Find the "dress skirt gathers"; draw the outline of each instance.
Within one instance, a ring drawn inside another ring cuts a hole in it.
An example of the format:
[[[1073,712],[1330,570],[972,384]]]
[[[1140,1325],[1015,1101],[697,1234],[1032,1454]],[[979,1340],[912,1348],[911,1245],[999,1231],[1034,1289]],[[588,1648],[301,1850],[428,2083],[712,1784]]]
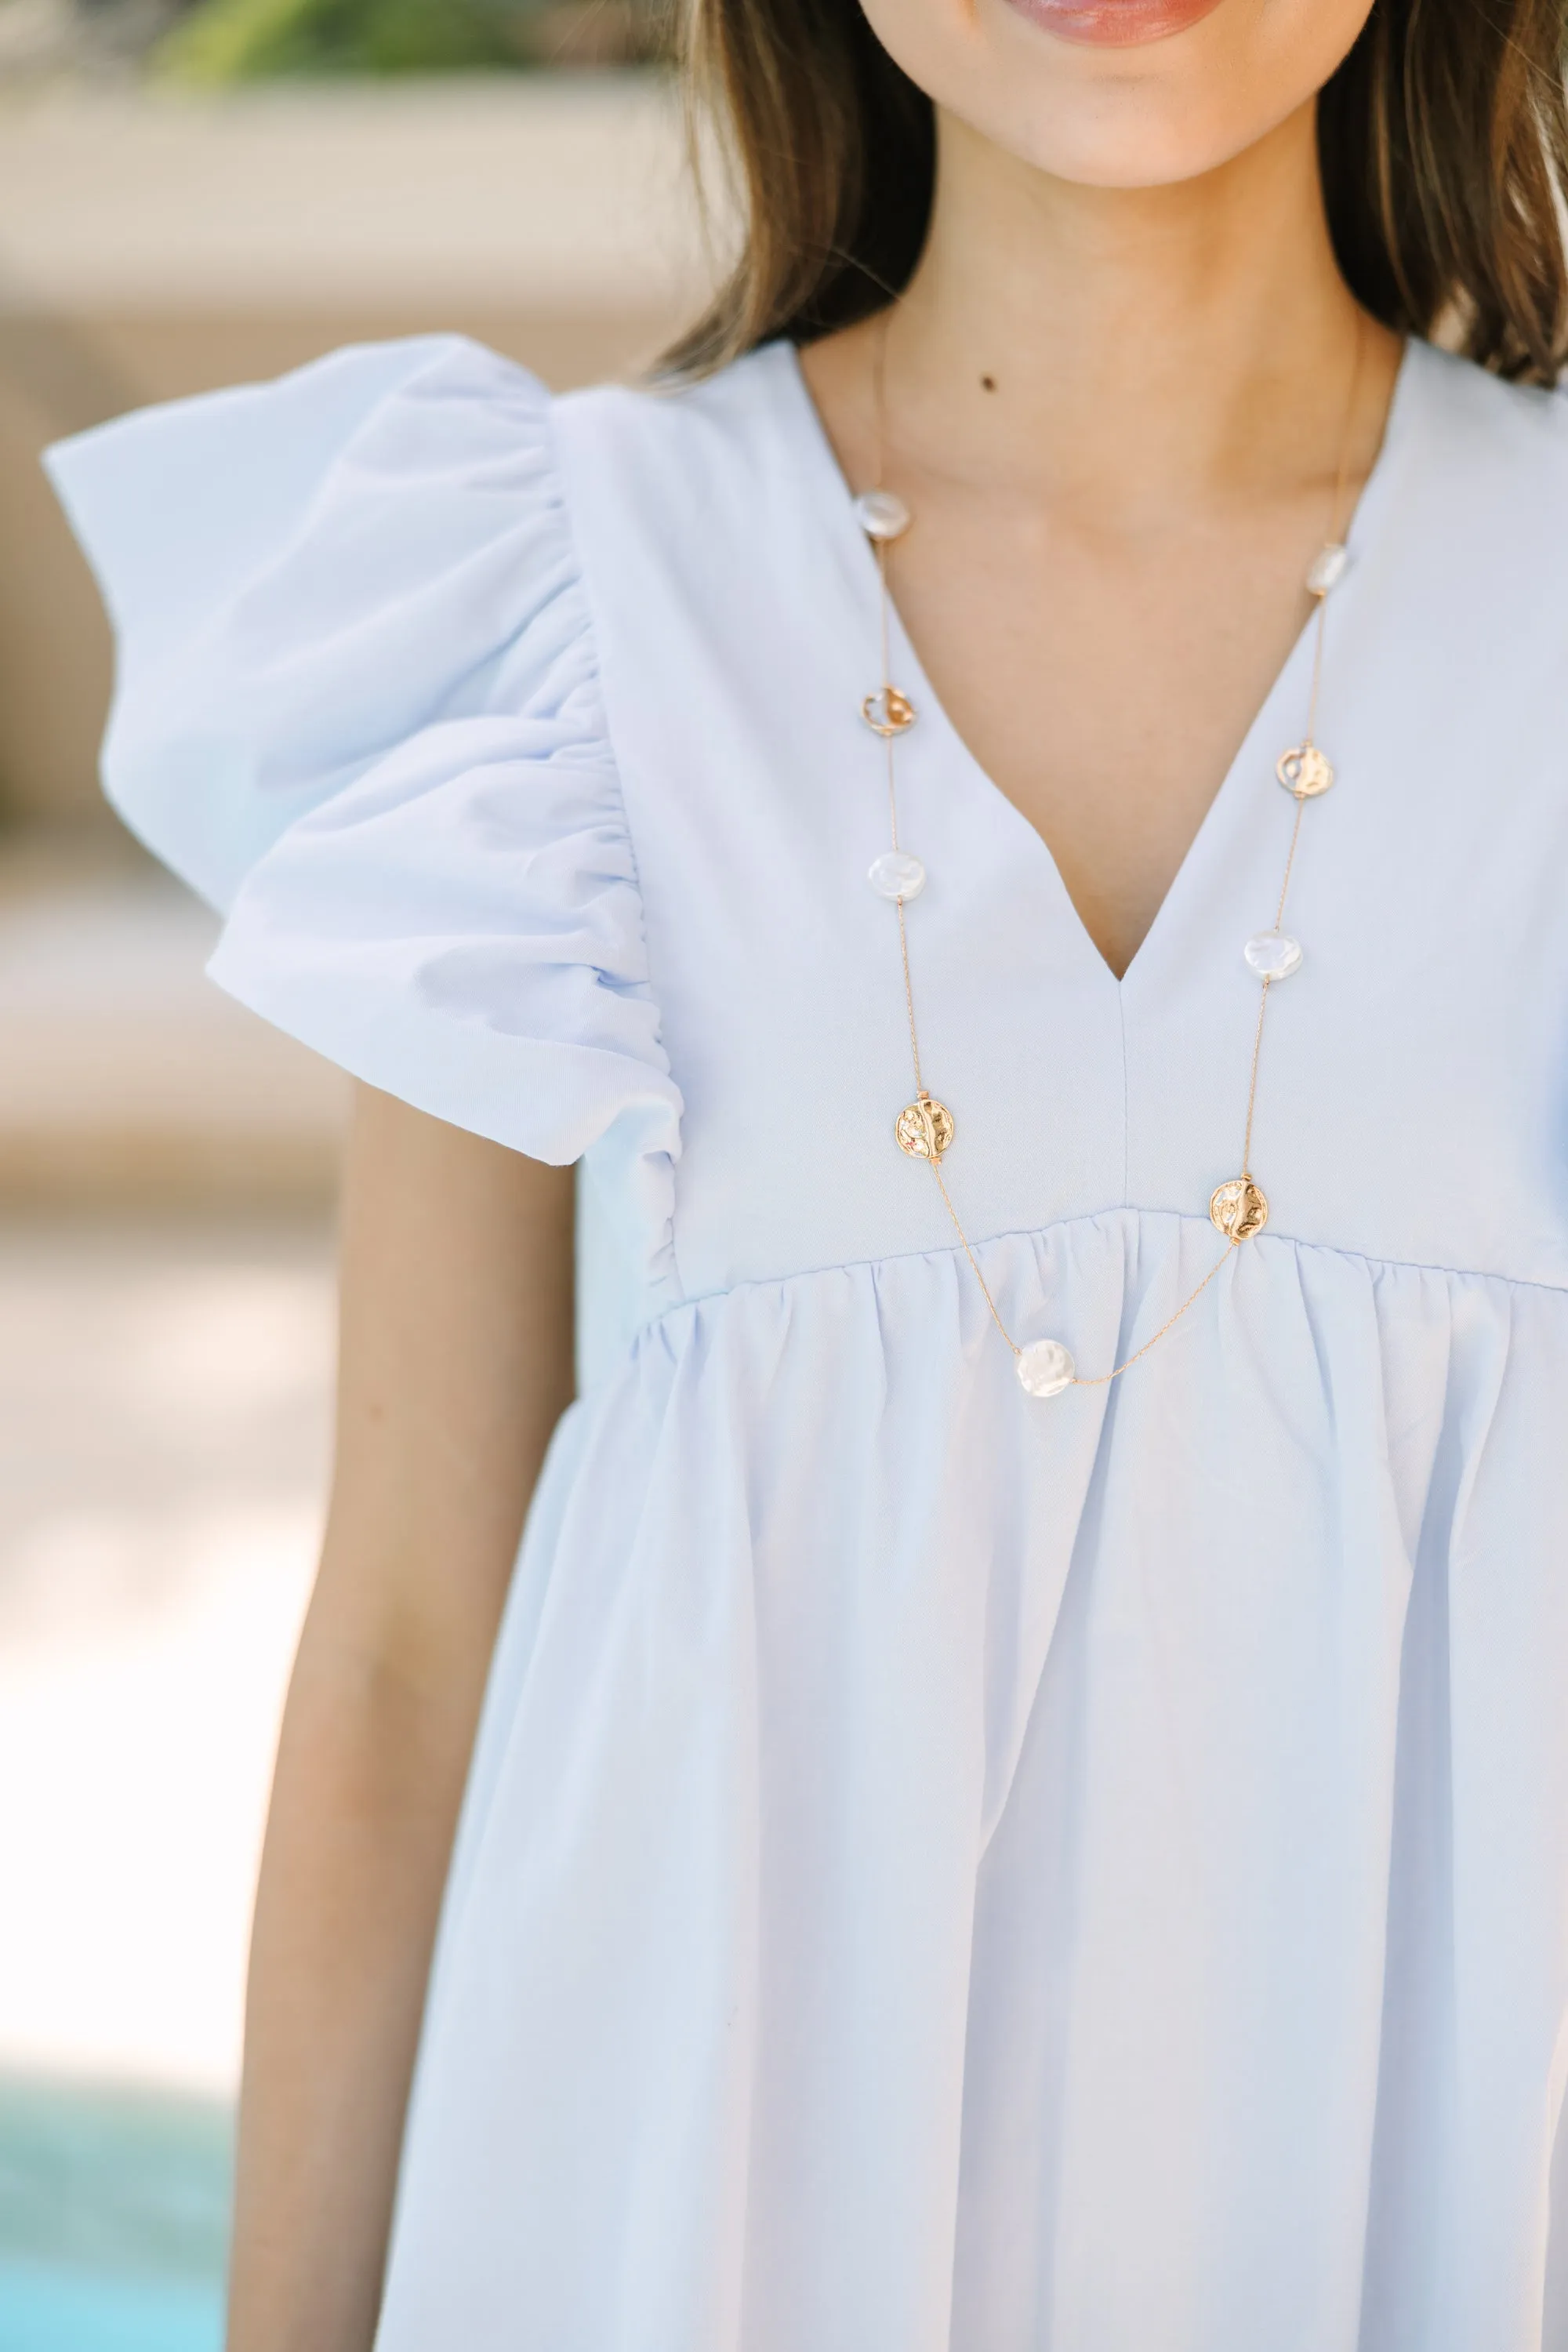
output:
[[[1568,405],[1412,344],[1331,614],[1321,727],[1340,782],[1314,812],[1291,894],[1306,961],[1272,1008],[1253,1157],[1273,1215],[1131,1377],[1041,1403],[1022,1392],[927,1172],[891,1140],[910,1077],[895,925],[865,877],[886,836],[879,749],[858,712],[879,676],[876,569],[788,347],[771,345],[698,387],[549,396],[521,372],[463,341],[349,349],[282,381],[137,415],[58,447],[48,462],[120,635],[107,788],[150,845],[229,916],[213,972],[236,996],[379,1089],[581,1176],[581,1381],[534,1500],[492,1676],[446,1905],[406,2141],[378,2352],[1565,2352],[1568,2331]],[[960,1123],[947,1177],[1009,1327],[1063,1338],[1088,1371],[1138,1348],[1214,1262],[1209,1192],[1235,1171],[1258,983],[1239,950],[1269,917],[1293,808],[1272,772],[1304,709],[1310,644],[1289,656],[1124,981],[1094,950],[1045,845],[967,753],[895,625],[893,673],[921,713],[900,754],[902,830],[931,877],[909,915],[927,1069]]]

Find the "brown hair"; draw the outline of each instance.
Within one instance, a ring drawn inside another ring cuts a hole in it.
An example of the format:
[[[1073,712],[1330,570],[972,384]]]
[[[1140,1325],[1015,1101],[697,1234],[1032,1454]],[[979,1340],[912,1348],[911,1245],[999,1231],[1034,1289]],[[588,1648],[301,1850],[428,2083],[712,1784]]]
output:
[[[1394,330],[1425,336],[1451,320],[1451,340],[1473,360],[1511,379],[1552,383],[1568,359],[1568,272],[1557,200],[1568,173],[1568,98],[1563,88],[1568,0],[1377,0],[1356,43],[1320,96],[1319,144],[1331,232],[1346,280],[1368,310]],[[711,117],[734,165],[745,225],[741,257],[707,312],[666,356],[671,370],[704,373],[773,336],[804,341],[871,313],[904,289],[924,242],[934,182],[933,107],[880,47],[856,0],[685,0],[679,43],[694,115]]]

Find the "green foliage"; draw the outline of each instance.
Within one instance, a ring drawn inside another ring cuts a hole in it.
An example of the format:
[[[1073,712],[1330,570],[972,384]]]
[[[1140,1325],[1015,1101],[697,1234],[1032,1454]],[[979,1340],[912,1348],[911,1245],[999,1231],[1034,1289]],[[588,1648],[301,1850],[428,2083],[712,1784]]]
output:
[[[208,86],[283,75],[352,73],[389,74],[518,66],[531,61],[539,20],[545,12],[540,0],[203,0],[161,44],[158,64],[183,82]]]

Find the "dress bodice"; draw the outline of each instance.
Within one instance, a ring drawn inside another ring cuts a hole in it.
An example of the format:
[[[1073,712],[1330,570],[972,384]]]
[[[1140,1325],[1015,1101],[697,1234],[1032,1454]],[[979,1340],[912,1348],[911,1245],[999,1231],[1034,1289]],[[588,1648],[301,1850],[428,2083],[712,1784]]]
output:
[[[949,1245],[952,1237],[934,1187],[889,1140],[910,1076],[894,921],[865,880],[887,830],[880,748],[858,716],[879,671],[876,567],[788,347],[772,346],[712,384],[670,397],[602,390],[559,404],[557,440],[601,648],[606,710],[631,824],[663,1034],[685,1102],[674,1252],[689,1292]],[[1568,936],[1553,903],[1568,849],[1557,719],[1568,656],[1556,583],[1568,509],[1568,410],[1415,344],[1404,366],[1383,452],[1351,533],[1352,564],[1330,610],[1320,733],[1335,756],[1339,784],[1308,816],[1290,909],[1307,960],[1275,1000],[1257,1126],[1276,1240],[1563,1286],[1568,1276]],[[948,1175],[977,1236],[1030,1231],[1127,1206],[1197,1216],[1237,1161],[1258,984],[1240,946],[1270,919],[1294,811],[1273,770],[1303,725],[1312,648],[1304,632],[1257,717],[1143,946],[1119,984],[1084,931],[1046,845],[955,736],[901,631],[892,660],[921,716],[900,748],[901,827],[931,877],[907,919],[928,1066],[961,1125]]]

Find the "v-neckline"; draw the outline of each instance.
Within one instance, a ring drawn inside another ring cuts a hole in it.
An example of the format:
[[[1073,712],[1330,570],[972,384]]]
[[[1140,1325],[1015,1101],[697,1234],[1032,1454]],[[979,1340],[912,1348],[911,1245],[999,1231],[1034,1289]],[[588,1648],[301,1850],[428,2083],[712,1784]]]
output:
[[[1101,985],[1127,992],[1150,966],[1228,821],[1232,804],[1246,793],[1275,733],[1279,740],[1268,754],[1267,768],[1301,730],[1287,723],[1287,703],[1298,696],[1303,716],[1316,614],[1309,614],[1264,696],[1124,971],[1118,975],[1091,935],[1045,835],[981,763],[938,697],[894,600],[889,595],[890,648],[921,720],[938,739],[955,772],[1021,835],[1031,855],[1040,860],[1081,954],[1089,959]],[[826,478],[825,504],[840,558],[868,614],[868,648],[877,646],[876,607],[880,590],[878,564],[855,511],[855,497],[805,376],[795,345],[782,341],[769,348],[780,355],[779,372],[817,468]],[[1344,534],[1351,562],[1335,602],[1343,604],[1372,539],[1412,396],[1418,338],[1405,337],[1378,448]]]

